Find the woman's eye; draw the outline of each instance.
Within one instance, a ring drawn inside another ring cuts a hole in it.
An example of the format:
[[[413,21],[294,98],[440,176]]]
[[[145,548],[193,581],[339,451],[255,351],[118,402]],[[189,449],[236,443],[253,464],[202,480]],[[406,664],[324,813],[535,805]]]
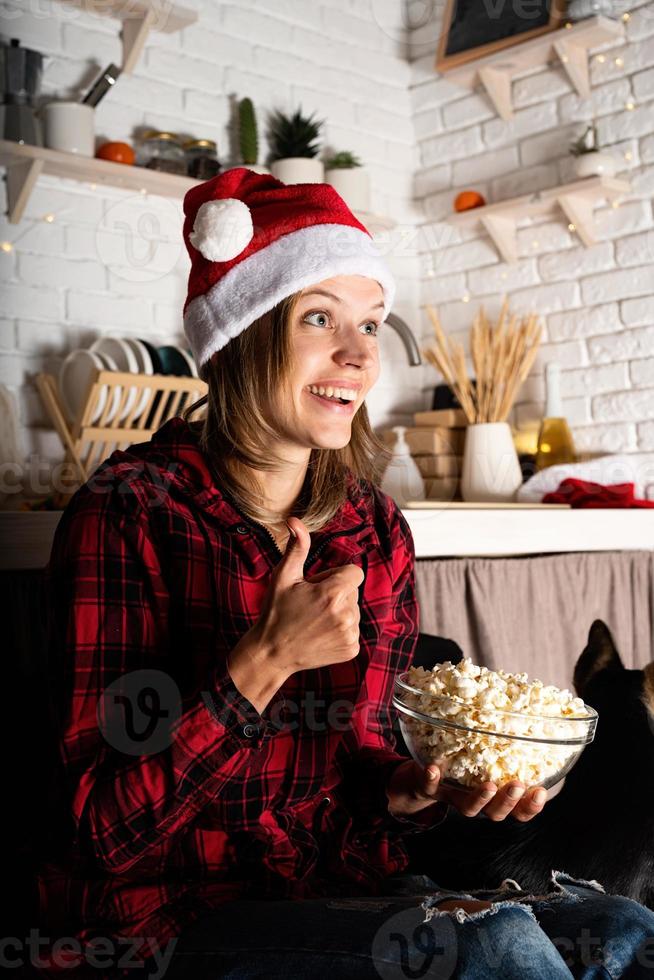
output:
[[[330,317],[326,313],[319,311],[307,314],[303,319],[307,321],[309,317],[320,317],[324,321],[328,321]],[[315,325],[324,326],[325,324],[324,322]]]
[[[330,322],[330,318],[329,314],[323,311],[314,311],[304,316],[302,321],[308,322],[310,317],[321,318],[322,322],[315,322],[315,325],[320,326],[325,326]],[[370,321],[367,323],[362,325],[369,336],[376,336],[379,326],[375,321]],[[372,327],[372,330],[367,329]]]

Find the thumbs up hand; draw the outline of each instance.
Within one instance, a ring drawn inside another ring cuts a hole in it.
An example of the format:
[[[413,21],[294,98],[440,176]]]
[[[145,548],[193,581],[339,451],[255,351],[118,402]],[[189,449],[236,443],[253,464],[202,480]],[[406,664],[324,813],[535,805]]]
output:
[[[351,564],[324,571],[306,581],[303,569],[310,547],[310,534],[301,519],[294,517],[287,522],[291,533],[283,556],[274,570],[257,627],[261,641],[269,650],[276,667],[286,676],[299,670],[318,667],[353,659],[359,653],[359,622],[358,589],[365,577],[358,566]]]

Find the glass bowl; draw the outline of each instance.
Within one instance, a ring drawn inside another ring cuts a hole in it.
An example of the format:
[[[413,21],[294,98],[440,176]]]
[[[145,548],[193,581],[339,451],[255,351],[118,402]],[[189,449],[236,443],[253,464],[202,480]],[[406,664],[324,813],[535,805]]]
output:
[[[520,780],[526,786],[552,787],[571,771],[584,749],[594,738],[598,716],[594,708],[584,705],[587,715],[565,716],[539,715],[495,709],[475,709],[459,697],[437,695],[409,685],[407,671],[396,676],[392,703],[399,713],[400,728],[411,757],[423,767],[433,763],[439,766],[443,783],[471,789],[490,779],[499,787],[512,780]]]

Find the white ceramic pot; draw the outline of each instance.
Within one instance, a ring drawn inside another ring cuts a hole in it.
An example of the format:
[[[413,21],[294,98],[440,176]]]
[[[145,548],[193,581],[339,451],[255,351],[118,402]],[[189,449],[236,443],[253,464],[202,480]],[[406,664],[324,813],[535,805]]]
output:
[[[598,176],[604,176],[613,177],[617,169],[617,161],[613,156],[598,151],[582,154],[575,158],[575,169],[577,176],[581,177]]]
[[[44,143],[46,147],[83,156],[93,157],[95,152],[95,108],[82,103],[61,101],[48,103],[41,110],[43,122]]]
[[[332,185],[352,211],[370,212],[370,185],[368,172],[362,167],[353,167],[351,168],[334,168],[325,170],[325,182]]]
[[[461,493],[464,501],[475,502],[512,501],[523,480],[519,462],[512,436],[510,425],[506,422],[473,423],[466,427],[461,484]]]
[[[292,157],[276,160],[271,163],[271,171],[273,176],[287,184],[306,183],[324,183],[324,165],[320,159],[305,157]]]

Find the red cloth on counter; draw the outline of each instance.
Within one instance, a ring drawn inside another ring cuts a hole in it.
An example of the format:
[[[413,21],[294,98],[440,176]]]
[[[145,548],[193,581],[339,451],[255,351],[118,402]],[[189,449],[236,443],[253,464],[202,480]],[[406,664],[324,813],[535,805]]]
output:
[[[57,527],[48,570],[52,604],[50,631],[53,695],[58,708],[63,822],[67,832],[37,876],[46,935],[72,935],[84,946],[95,936],[147,939],[162,948],[186,926],[225,902],[251,892],[260,897],[313,897],[331,893],[370,894],[389,874],[403,870],[409,861],[403,835],[424,830],[424,822],[391,816],[384,788],[393,769],[407,758],[396,750],[392,697],[395,674],[409,667],[418,633],[413,540],[407,523],[394,501],[368,482],[349,476],[347,498],[331,521],[313,534],[306,575],[352,562],[362,565],[360,654],[353,660],[292,674],[277,696],[277,703],[260,715],[234,685],[226,665],[227,653],[258,618],[272,571],[282,555],[267,528],[245,517],[215,480],[194,432],[182,418],[172,418],[147,442],[113,453],[71,499]],[[95,713],[103,691],[119,677],[143,670],[165,673],[181,695],[171,740],[149,752],[131,754],[103,736]],[[324,722],[331,704],[353,707],[349,724]],[[313,699],[320,720],[307,721],[305,703]],[[296,709],[284,726],[284,696]],[[143,960],[150,952],[141,943],[133,955]],[[44,834],[55,813],[44,809]],[[61,973],[52,961],[48,975]]]
[[[567,503],[573,507],[598,508],[631,508],[635,507],[648,508],[654,507],[654,501],[635,498],[634,491],[635,483],[629,483],[605,485],[573,478],[566,478],[559,485],[556,491],[545,494],[542,499],[542,503]]]

